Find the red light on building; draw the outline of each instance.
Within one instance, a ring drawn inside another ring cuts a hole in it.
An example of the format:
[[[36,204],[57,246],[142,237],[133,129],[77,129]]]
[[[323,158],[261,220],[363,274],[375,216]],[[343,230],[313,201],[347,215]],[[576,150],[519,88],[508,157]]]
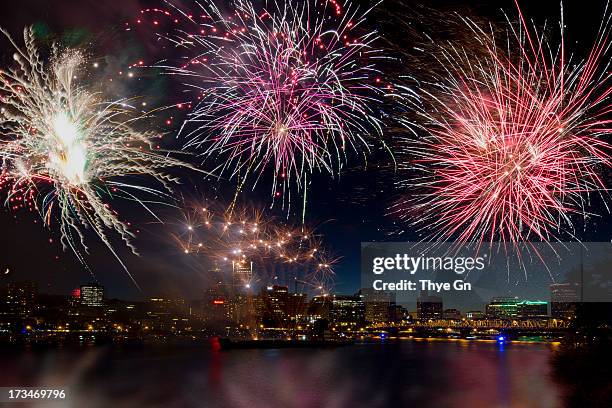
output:
[[[220,299],[216,299],[211,302],[215,305],[222,305],[224,304],[224,300]]]
[[[75,298],[80,298],[81,292],[80,288],[75,288],[71,293],[72,297]]]

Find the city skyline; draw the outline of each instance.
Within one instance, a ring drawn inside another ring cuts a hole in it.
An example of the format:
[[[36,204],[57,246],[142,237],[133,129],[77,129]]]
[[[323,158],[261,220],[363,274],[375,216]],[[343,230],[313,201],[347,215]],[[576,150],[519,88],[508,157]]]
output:
[[[379,291],[368,288],[362,288],[352,293],[337,293],[333,292],[317,293],[309,293],[296,290],[289,285],[285,285],[277,283],[259,286],[252,286],[234,285],[230,282],[216,284],[202,290],[199,296],[189,298],[161,292],[137,299],[121,298],[113,295],[102,285],[97,282],[82,283],[67,293],[49,293],[42,291],[34,280],[4,282],[4,290],[9,286],[24,287],[31,287],[35,293],[45,296],[55,296],[67,299],[78,299],[83,304],[89,306],[101,306],[107,301],[135,302],[140,303],[149,301],[153,299],[168,299],[192,302],[204,300],[212,304],[216,304],[213,300],[231,297],[230,293],[253,296],[269,291],[273,288],[281,290],[289,294],[304,296],[304,300],[311,301],[316,298],[327,297],[332,298],[336,297],[341,298],[362,297],[364,301],[389,303],[404,307],[408,313],[418,314],[419,302],[428,301],[442,305],[439,311],[440,315],[448,310],[457,311],[464,317],[471,312],[480,312],[487,315],[485,311],[492,303],[510,301],[515,305],[520,304],[546,304],[548,308],[548,315],[555,314],[550,308],[551,304],[558,302],[578,303],[584,301],[580,283],[552,283],[547,287],[548,293],[546,299],[532,299],[510,295],[492,296],[478,307],[459,309],[455,307],[447,307],[448,303],[444,303],[444,295],[426,290],[417,290],[414,301],[408,302],[398,300],[395,292]]]
[[[291,292],[288,287],[276,285],[249,292],[243,287],[221,284],[203,293],[201,298],[192,300],[163,296],[151,297],[143,301],[113,299],[99,284],[84,284],[65,296],[42,294],[33,282],[11,282],[0,288],[0,341],[4,344],[93,344],[139,342],[171,342],[177,339],[200,341],[216,336],[238,339],[281,339],[338,341],[344,339],[401,337],[497,340],[557,341],[567,330],[571,330],[580,310],[579,286],[551,285],[549,302],[523,300],[516,297],[494,297],[480,310],[465,311],[444,307],[443,298],[421,291],[413,310],[396,303],[395,295],[366,289],[352,295],[328,294],[316,295],[309,299],[305,293]]]

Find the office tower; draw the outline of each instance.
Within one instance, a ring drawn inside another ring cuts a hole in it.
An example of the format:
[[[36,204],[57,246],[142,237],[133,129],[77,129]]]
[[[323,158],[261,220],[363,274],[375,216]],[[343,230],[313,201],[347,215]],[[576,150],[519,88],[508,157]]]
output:
[[[548,318],[548,303],[541,301],[530,301],[526,300],[518,303],[517,306],[517,317],[525,319],[532,318]]]
[[[38,288],[36,283],[29,281],[23,281],[21,282],[8,282],[6,289],[6,294],[4,300],[4,309],[6,315],[15,318],[24,318],[31,315],[34,309],[38,292]]]
[[[234,291],[239,292],[243,292],[250,287],[252,280],[252,262],[246,261],[232,261],[232,284]]]
[[[435,296],[430,296],[426,290],[422,290],[420,294],[417,299],[417,319],[441,319],[443,315],[443,302],[441,297]]]
[[[81,305],[85,306],[96,307],[100,307],[104,305],[104,287],[100,285],[96,284],[89,284],[80,286],[80,301]]]
[[[486,313],[487,317],[493,318],[508,319],[513,319],[517,317],[518,309],[518,304],[520,301],[518,297],[495,297],[491,299],[490,303],[486,305]]]
[[[332,299],[330,313],[330,318],[334,323],[349,327],[356,326],[362,326],[365,322],[365,304],[361,295],[346,296],[338,295],[334,295]]]
[[[486,316],[484,312],[480,311],[468,311],[466,314],[466,318],[469,320],[475,320],[484,319]]]
[[[308,308],[308,315],[310,320],[314,322],[314,321],[324,319],[326,320],[330,318],[330,312],[332,304],[332,296],[328,295],[318,295],[313,297],[309,303]]]
[[[570,320],[575,318],[577,305],[580,300],[580,285],[577,283],[559,283],[550,285],[551,301],[551,317],[557,319],[565,319]]]
[[[365,305],[365,318],[370,323],[385,323],[391,321],[391,312],[395,303],[395,294],[381,291],[377,291],[372,288],[363,288],[361,291]]]
[[[443,317],[444,319],[453,320],[461,320],[462,316],[459,310],[457,309],[452,308],[450,309],[445,309],[443,313]]]

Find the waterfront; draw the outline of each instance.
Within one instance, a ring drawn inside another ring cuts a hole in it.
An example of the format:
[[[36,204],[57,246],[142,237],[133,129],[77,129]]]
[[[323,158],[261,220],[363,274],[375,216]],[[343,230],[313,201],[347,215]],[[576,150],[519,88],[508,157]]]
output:
[[[116,408],[136,406],[161,407],[364,407],[414,406],[442,408],[446,407],[555,408],[564,406],[562,388],[552,380],[551,358],[556,347],[542,344],[501,344],[484,342],[461,342],[401,340],[322,349],[270,349],[219,351],[195,348],[121,350],[116,348],[94,347],[87,349],[2,351],[1,386],[48,386],[67,387],[71,396],[68,406],[107,407],[112,406]]]

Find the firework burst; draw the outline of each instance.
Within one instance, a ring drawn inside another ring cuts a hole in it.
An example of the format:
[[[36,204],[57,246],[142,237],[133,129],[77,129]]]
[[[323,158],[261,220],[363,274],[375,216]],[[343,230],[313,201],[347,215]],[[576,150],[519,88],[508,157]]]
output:
[[[600,28],[597,42],[582,62],[574,61],[566,53],[563,38],[563,21],[560,22],[561,41],[559,46],[552,46],[545,37],[526,23],[519,9],[520,23],[509,23],[509,34],[501,46],[494,34],[467,20],[462,20],[486,52],[482,57],[452,44],[439,47],[440,61],[447,74],[431,84],[430,91],[425,91],[419,111],[426,137],[409,140],[403,151],[411,157],[403,163],[406,169],[421,176],[400,182],[401,188],[413,188],[416,192],[410,197],[402,200],[392,209],[409,221],[435,231],[434,238],[481,242],[516,242],[530,240],[559,240],[563,235],[575,236],[575,216],[588,217],[592,195],[604,196],[606,188],[600,174],[601,169],[610,167],[610,145],[603,139],[610,134],[610,91],[609,48],[610,20],[608,12]],[[414,101],[412,90],[405,88],[407,97]]]
[[[333,266],[336,261],[328,253],[322,243],[319,235],[303,226],[299,227],[291,227],[269,216],[264,217],[262,212],[251,209],[233,207],[225,211],[213,203],[205,206],[193,205],[185,207],[183,219],[176,226],[175,232],[171,234],[172,240],[186,256],[198,257],[203,256],[222,271],[231,268],[249,266],[253,275],[241,284],[250,287],[257,285],[283,284],[288,285],[298,282],[311,290],[328,291],[333,279]]]
[[[349,5],[344,10],[336,1],[314,2],[273,2],[269,8],[256,9],[250,1],[238,0],[231,13],[223,13],[211,2],[201,5],[196,17],[176,9],[174,13],[188,22],[163,37],[188,54],[177,66],[162,65],[171,73],[183,77],[188,89],[195,92],[200,100],[186,122],[188,143],[185,148],[202,147],[207,158],[221,158],[220,174],[227,174],[238,181],[238,191],[249,182],[254,187],[266,171],[273,173],[272,196],[290,207],[292,189],[303,196],[304,208],[309,177],[313,172],[326,172],[336,176],[345,162],[348,150],[366,156],[369,149],[369,139],[381,133],[381,122],[374,114],[381,85],[373,62],[381,53],[372,46],[377,34],[361,29],[365,16]],[[195,130],[187,131],[191,124]]]
[[[84,263],[80,248],[87,250],[83,228],[91,229],[119,259],[111,244],[107,231],[116,231],[134,252],[129,225],[123,221],[103,198],[119,197],[137,201],[150,211],[145,203],[137,198],[138,192],[164,196],[164,191],[132,183],[129,176],[150,176],[166,188],[176,179],[161,173],[162,169],[183,164],[156,151],[156,134],[138,132],[131,127],[132,123],[146,115],[134,116],[126,101],[107,102],[97,93],[92,93],[79,84],[83,79],[80,70],[85,60],[81,52],[74,50],[63,50],[53,47],[49,62],[45,63],[41,57],[31,29],[26,29],[24,33],[25,48],[20,48],[4,30],[3,32],[15,48],[14,59],[17,65],[0,73],[1,112],[0,135],[0,154],[2,162],[2,184],[7,192],[7,204],[14,208],[25,206],[39,211],[47,227],[58,220],[62,244],[72,249],[80,260]]]

